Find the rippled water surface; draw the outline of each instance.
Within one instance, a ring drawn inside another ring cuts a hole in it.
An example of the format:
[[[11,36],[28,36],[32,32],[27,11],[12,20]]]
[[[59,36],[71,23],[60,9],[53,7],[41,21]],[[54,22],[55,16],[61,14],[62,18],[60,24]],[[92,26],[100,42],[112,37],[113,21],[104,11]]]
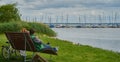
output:
[[[68,40],[75,43],[79,43],[85,45],[89,45],[94,47],[98,47],[101,48],[115,51],[120,52],[120,28],[53,28],[53,30],[59,35],[57,37],[64,40]]]

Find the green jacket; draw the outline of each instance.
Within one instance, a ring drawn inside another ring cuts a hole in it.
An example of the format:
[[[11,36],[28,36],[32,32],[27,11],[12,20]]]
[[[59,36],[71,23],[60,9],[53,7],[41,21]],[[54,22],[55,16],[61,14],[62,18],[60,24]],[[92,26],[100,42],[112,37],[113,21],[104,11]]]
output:
[[[42,43],[38,38],[37,39],[35,35],[30,35],[31,38],[37,50],[37,51],[41,51],[44,47],[44,43],[43,45]]]

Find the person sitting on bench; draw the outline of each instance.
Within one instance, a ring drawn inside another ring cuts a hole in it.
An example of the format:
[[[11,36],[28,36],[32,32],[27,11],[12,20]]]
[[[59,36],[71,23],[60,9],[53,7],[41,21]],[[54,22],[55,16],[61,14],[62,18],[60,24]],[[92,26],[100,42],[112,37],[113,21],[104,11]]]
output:
[[[45,49],[50,49],[54,51],[55,52],[57,52],[58,49],[54,47],[54,48],[49,45],[49,43],[45,44],[37,37],[34,35],[35,31],[34,29],[30,29],[29,31],[30,35],[31,38],[34,43],[35,46],[38,51],[41,51]]]

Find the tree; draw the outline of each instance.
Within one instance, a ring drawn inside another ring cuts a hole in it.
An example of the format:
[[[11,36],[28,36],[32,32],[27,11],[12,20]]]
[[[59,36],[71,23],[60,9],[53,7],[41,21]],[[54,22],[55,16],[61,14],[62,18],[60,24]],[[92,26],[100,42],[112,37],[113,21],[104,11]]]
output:
[[[17,8],[16,9],[16,4],[15,3],[13,4],[9,4],[0,6],[0,22],[4,22],[15,21],[20,21],[21,19],[20,20],[20,15]]]

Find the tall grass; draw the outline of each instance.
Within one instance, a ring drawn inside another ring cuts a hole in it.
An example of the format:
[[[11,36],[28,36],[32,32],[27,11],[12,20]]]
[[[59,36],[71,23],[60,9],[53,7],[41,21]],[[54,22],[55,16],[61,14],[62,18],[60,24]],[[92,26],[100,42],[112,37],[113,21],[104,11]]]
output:
[[[0,33],[3,33],[7,31],[17,32],[21,30],[23,28],[31,29],[32,28],[36,30],[36,32],[43,34],[45,34],[49,36],[56,36],[56,34],[53,30],[49,28],[50,27],[46,25],[41,23],[31,22],[9,22],[7,23],[0,23]]]
[[[21,28],[20,24],[14,22],[10,22],[8,23],[0,23],[0,33],[3,33],[7,31],[19,31]]]
[[[56,33],[52,30],[49,28],[50,27],[46,25],[41,23],[34,23],[36,22],[32,23],[30,22],[28,23],[31,29],[32,28],[37,29],[35,30],[39,33],[46,34],[50,36],[56,36]]]

